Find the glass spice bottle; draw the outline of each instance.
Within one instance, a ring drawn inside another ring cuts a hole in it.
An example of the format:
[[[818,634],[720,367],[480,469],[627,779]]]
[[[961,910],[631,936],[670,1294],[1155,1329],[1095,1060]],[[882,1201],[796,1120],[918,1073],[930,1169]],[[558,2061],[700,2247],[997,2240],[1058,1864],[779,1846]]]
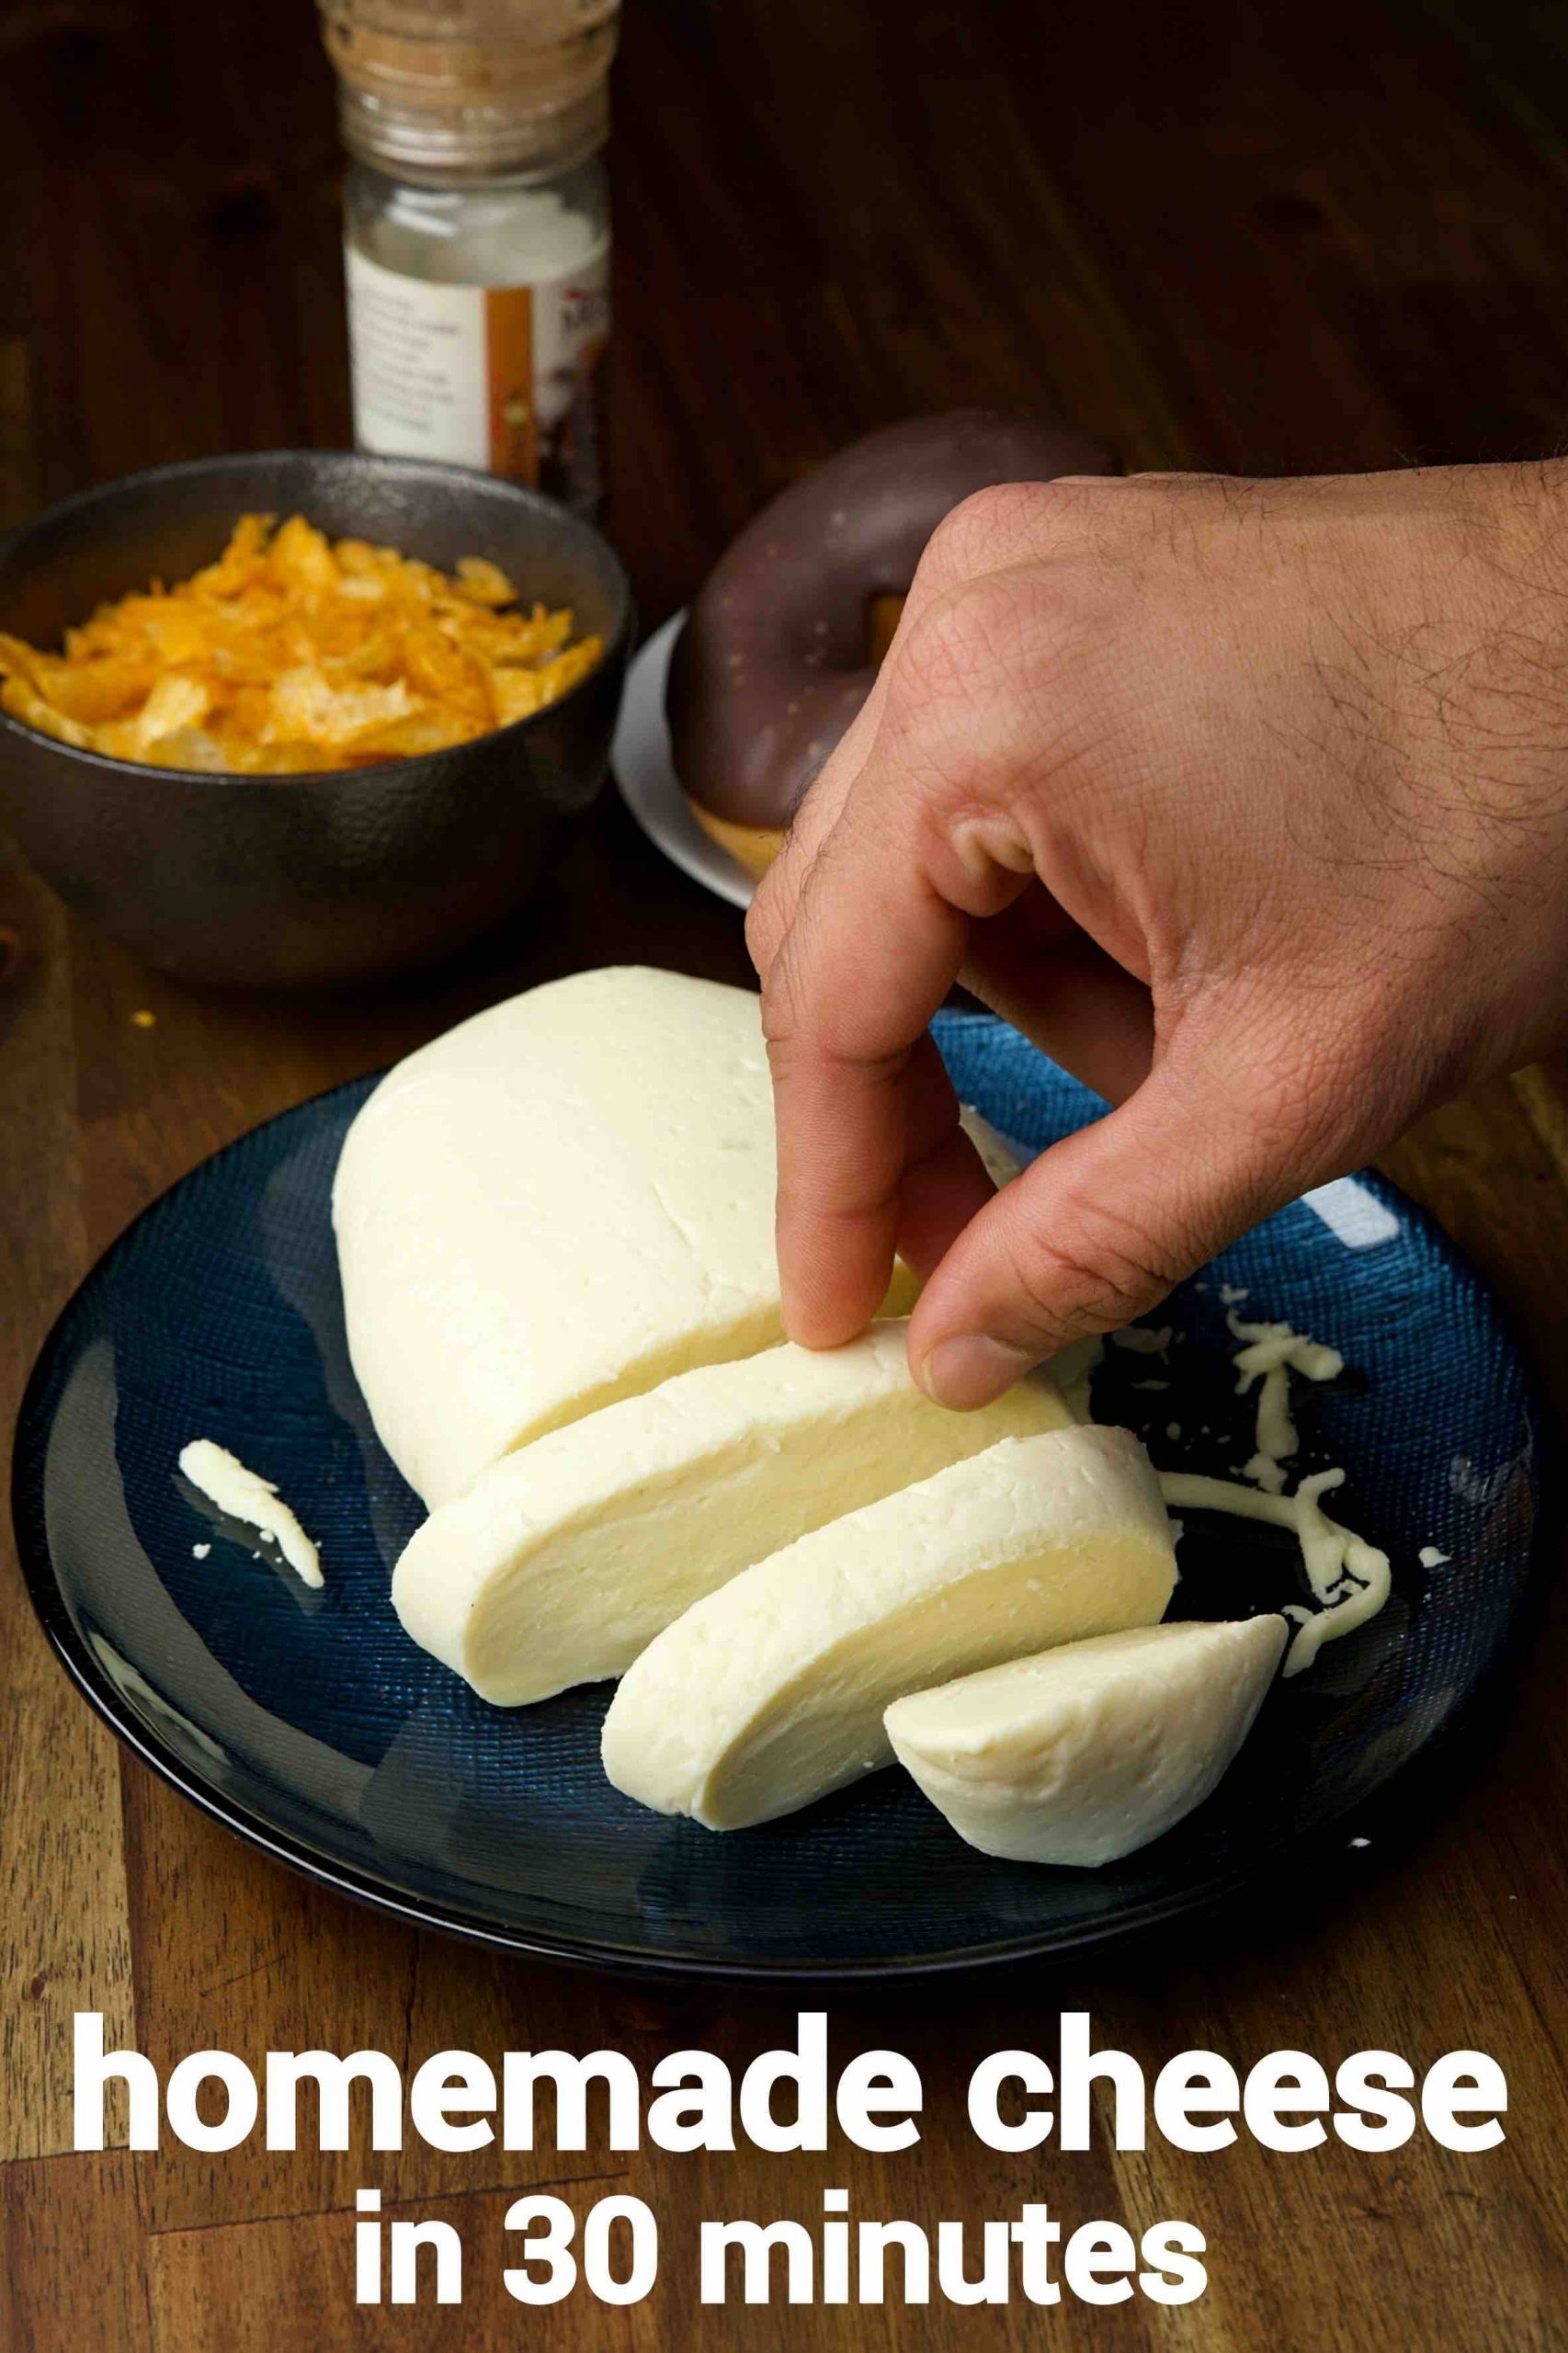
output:
[[[609,328],[610,195],[601,152],[608,129],[608,73],[614,51],[619,0],[321,0],[324,41],[339,79],[341,129],[350,159],[345,188],[345,250],[356,444],[365,449],[467,463],[537,486],[582,512],[596,512],[601,498],[600,382]]]

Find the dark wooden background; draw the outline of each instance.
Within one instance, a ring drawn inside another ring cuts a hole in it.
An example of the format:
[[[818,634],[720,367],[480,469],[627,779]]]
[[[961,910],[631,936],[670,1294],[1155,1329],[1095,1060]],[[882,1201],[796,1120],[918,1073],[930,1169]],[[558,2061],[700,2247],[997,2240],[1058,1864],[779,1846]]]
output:
[[[381,2346],[1006,2347],[1490,2349],[1565,2344],[1564,1625],[1555,1603],[1499,1720],[1402,1821],[1221,1915],[1082,1968],[832,1999],[835,2043],[893,2042],[922,2065],[933,2110],[921,2148],[898,2159],[358,2155],[70,2154],[69,2018],[89,2006],[166,2068],[190,2049],[377,2045],[412,2064],[436,2048],[619,2044],[642,2063],[693,2040],[742,2062],[790,2026],[794,2004],[751,1994],[649,1992],[509,1963],[372,1918],[242,1849],[118,1751],[46,1656],[9,1559],[0,1570],[0,2346],[193,2353]],[[1073,0],[630,0],[617,96],[618,319],[615,528],[651,624],[679,601],[762,495],[859,428],[972,398],[1052,404],[1141,466],[1304,471],[1541,452],[1568,430],[1568,14],[1460,0],[1218,0],[1111,9]],[[0,17],[0,492],[8,513],[146,463],[210,450],[347,438],[332,97],[305,0],[12,0]],[[46,1324],[88,1264],[151,1196],[225,1140],[314,1090],[381,1063],[503,991],[589,961],[633,956],[744,978],[739,920],[664,867],[608,796],[538,911],[453,972],[350,1000],[284,1003],[176,989],[79,927],[0,846],[0,1402],[6,1421]],[[967,2133],[960,2087],[985,2051],[1047,2032],[1070,2001],[1147,2062],[1210,2042],[1243,2063],[1273,2048],[1490,2049],[1513,2085],[1508,2141],[1492,2155],[1179,2154],[994,2157]],[[847,2183],[860,2215],[1003,2216],[1044,2195],[1067,2219],[1192,2217],[1210,2237],[1211,2288],[1188,2309],[702,2312],[692,2282],[699,2214],[817,2214],[823,2182]],[[1527,1327],[1559,1410],[1568,1404],[1568,1097],[1560,1074],[1533,1070],[1427,1120],[1390,1162],[1483,1265]],[[517,2184],[635,2189],[665,2222],[664,2282],[643,2307],[522,2313],[499,2289],[498,2221]],[[351,2302],[352,2192],[370,2177],[394,2211],[457,2216],[473,2249],[464,2313],[357,2313]]]

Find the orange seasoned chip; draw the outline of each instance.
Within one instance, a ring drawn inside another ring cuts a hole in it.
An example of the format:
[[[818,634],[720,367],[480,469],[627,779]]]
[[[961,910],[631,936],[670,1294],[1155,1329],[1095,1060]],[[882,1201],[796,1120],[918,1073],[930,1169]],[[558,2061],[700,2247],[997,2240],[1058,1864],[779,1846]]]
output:
[[[49,705],[24,678],[11,675],[0,688],[0,707],[41,733],[81,748],[93,748],[92,731]]]
[[[299,740],[331,750],[350,744],[356,736],[409,714],[415,705],[407,684],[334,686],[320,668],[302,665],[283,672],[276,681],[271,691],[272,710],[267,731],[268,740],[283,743]]]
[[[153,661],[146,657],[111,655],[91,664],[76,665],[62,662],[50,665],[47,674],[46,698],[61,711],[89,725],[118,719],[141,707],[153,691],[159,675]]]
[[[482,606],[499,608],[514,604],[517,594],[508,577],[497,565],[484,558],[467,557],[458,560],[457,581],[461,593]]]
[[[62,653],[50,654],[0,633],[0,709],[59,740],[149,764],[244,774],[296,773],[371,764],[465,742],[541,709],[574,686],[602,656],[597,637],[573,642],[573,613],[538,606],[519,612],[512,582],[489,558],[464,557],[451,577],[424,562],[358,539],[331,541],[304,517],[241,517],[222,555],[184,583],[131,593],[67,631]]]
[[[297,515],[279,527],[269,551],[270,563],[280,581],[301,595],[325,595],[335,588],[340,576],[330,545],[323,534]]]
[[[391,757],[405,757],[444,749],[472,739],[476,731],[460,715],[430,707],[362,733],[352,745],[352,764],[368,765]]]

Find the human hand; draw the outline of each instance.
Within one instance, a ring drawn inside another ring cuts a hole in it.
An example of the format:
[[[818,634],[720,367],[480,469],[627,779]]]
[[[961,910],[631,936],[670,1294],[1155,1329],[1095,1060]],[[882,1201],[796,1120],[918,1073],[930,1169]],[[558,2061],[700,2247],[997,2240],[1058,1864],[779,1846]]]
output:
[[[1550,1046],[1568,1012],[1568,473],[1556,463],[1266,483],[1193,475],[1072,480],[983,492],[956,509],[931,540],[872,695],[808,797],[748,920],[775,1084],[778,1137],[778,1247],[789,1334],[813,1347],[844,1342],[876,1312],[897,1249],[927,1280],[910,1328],[911,1370],[940,1403],[972,1408],[1075,1337],[1123,1324],[1257,1218],[1380,1149],[1432,1102]],[[993,1195],[926,1027],[956,978],[1118,1107]]]

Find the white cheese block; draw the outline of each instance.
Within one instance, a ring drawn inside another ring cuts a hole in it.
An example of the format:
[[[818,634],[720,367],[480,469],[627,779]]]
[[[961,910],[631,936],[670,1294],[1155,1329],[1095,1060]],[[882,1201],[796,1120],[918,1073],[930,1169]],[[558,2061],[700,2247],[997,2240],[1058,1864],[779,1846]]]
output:
[[[1021,1174],[1021,1164],[1002,1134],[973,1106],[960,1106],[960,1122],[994,1186],[1000,1189]]]
[[[908,1376],[905,1322],[886,1322],[839,1350],[815,1353],[785,1344],[738,1364],[699,1368],[539,1438],[486,1471],[467,1495],[437,1510],[413,1537],[394,1573],[392,1599],[407,1631],[492,1701],[507,1706],[540,1699],[573,1684],[621,1674],[647,1643],[696,1599],[792,1539],[998,1441],[1066,1427],[1072,1418],[1055,1384],[1037,1376],[981,1413],[952,1414],[928,1402]]]
[[[687,1814],[712,1828],[734,1828],[783,1814],[892,1759],[881,1714],[890,1702],[935,1680],[1088,1634],[1158,1620],[1175,1586],[1173,1538],[1152,1467],[1129,1432],[1076,1427],[1036,1437],[1009,1439],[800,1538],[697,1602],[651,1643],[628,1670],[605,1720],[602,1755],[609,1779],[629,1795],[661,1812]]]
[[[333,1197],[350,1357],[381,1438],[404,1475],[433,1508],[465,1492],[488,1465],[532,1438],[696,1366],[743,1358],[783,1338],[774,1236],[775,1150],[771,1092],[756,995],[747,991],[642,968],[602,968],[543,986],[483,1012],[406,1059],[379,1085],[348,1130]],[[907,1312],[916,1286],[900,1267],[884,1312]]]
[[[1265,1615],[1240,1622],[1162,1624],[1076,1642],[902,1699],[886,1711],[885,1725],[894,1753],[962,1838],[990,1855],[1051,1864],[1101,1866],[1152,1842],[1209,1796],[1240,1748],[1278,1666],[1288,1631],[1278,1615]]]

